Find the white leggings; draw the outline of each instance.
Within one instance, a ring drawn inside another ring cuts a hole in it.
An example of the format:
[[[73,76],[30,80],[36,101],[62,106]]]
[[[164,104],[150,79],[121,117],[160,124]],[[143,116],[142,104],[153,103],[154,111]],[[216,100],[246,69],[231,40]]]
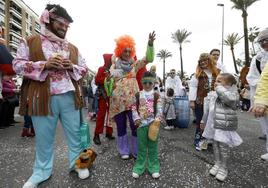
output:
[[[262,133],[267,136],[268,134],[268,118],[266,117],[262,117],[258,120],[260,120],[261,130],[262,128]],[[268,139],[266,139],[266,149],[268,153]]]
[[[230,148],[227,144],[220,142],[214,140],[213,143],[213,147],[214,155],[215,165],[217,165],[227,170],[227,163],[230,153]]]

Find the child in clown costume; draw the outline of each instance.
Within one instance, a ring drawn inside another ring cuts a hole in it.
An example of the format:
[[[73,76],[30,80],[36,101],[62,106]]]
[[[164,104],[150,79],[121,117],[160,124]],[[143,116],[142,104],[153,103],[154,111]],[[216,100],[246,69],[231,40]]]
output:
[[[160,168],[158,158],[158,132],[162,115],[162,110],[161,99],[158,93],[154,91],[154,85],[155,79],[154,75],[150,72],[145,72],[142,79],[143,90],[136,94],[136,102],[133,106],[132,110],[133,114],[133,118],[137,127],[138,147],[138,154],[137,159],[133,168],[132,177],[137,178],[145,172],[146,166],[148,166],[148,170],[150,174],[151,174],[153,178],[159,178],[160,174],[159,173]],[[152,133],[152,126],[158,126],[156,132]],[[147,158],[147,150],[148,152],[148,165],[146,164]]]
[[[113,118],[116,124],[117,128],[117,147],[120,155],[122,159],[129,159],[131,154],[136,158],[137,154],[137,134],[135,125],[132,116],[131,107],[135,100],[135,95],[139,90],[138,84],[136,79],[136,75],[139,70],[144,67],[149,63],[153,61],[154,53],[153,43],[155,39],[155,35],[154,32],[149,34],[149,38],[147,50],[146,57],[141,60],[137,61],[134,60],[135,54],[135,43],[133,38],[127,35],[121,36],[116,40],[115,57],[113,60],[113,63],[110,69],[111,76],[114,81],[114,88],[110,100],[110,118]],[[128,143],[127,126],[127,119],[129,120],[129,124],[131,129],[131,148]]]

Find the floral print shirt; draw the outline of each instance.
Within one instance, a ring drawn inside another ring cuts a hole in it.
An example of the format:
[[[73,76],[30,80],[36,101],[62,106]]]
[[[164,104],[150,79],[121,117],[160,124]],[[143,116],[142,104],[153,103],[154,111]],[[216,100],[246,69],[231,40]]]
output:
[[[117,74],[121,71],[120,70],[116,69],[114,64],[111,66],[110,71],[115,80],[115,84],[113,92],[111,97],[110,98],[110,117],[113,117],[112,118],[122,112],[130,110],[135,101],[135,95],[139,90],[138,84],[136,78],[136,74],[139,69],[143,67],[147,64],[147,62],[143,60],[139,60],[133,65],[133,69],[126,75]]]
[[[141,92],[140,90],[139,108],[137,111],[137,106],[135,103],[132,107],[133,119],[135,121],[140,119],[141,120],[141,124],[140,127],[147,126],[156,119],[161,120],[162,118],[162,107],[161,98],[159,97],[157,101],[157,110],[155,118],[154,115],[154,90],[147,92],[143,90]]]
[[[73,71],[61,70],[44,70],[44,67],[47,61],[40,61],[35,62],[29,61],[29,48],[25,39],[22,39],[18,49],[16,57],[13,61],[13,68],[16,73],[24,76],[30,79],[38,81],[45,81],[47,76],[50,75],[50,89],[51,95],[60,94],[66,93],[66,92],[75,90],[71,78],[77,81],[83,77],[86,74],[88,69],[85,61],[79,52],[78,59],[78,64],[74,65],[73,63]],[[69,55],[70,55],[68,47],[68,42],[50,41],[45,36],[41,35],[42,46],[43,54],[47,60],[51,57],[56,56],[54,55],[59,54],[65,59],[69,59]]]

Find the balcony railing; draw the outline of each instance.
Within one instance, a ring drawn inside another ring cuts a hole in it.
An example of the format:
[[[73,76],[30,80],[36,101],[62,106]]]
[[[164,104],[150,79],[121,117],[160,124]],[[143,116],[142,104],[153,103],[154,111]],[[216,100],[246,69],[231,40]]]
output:
[[[38,34],[39,33],[41,32],[40,28],[36,28],[35,26],[35,30]]]
[[[20,23],[13,19],[10,19],[10,23],[14,25],[20,29],[22,29],[22,27]]]
[[[13,48],[17,49],[19,45],[19,43],[15,41],[13,41],[13,40],[9,42],[9,45]]]
[[[11,7],[9,11],[10,13],[15,15],[17,18],[22,19],[22,14],[15,9],[16,8]]]
[[[10,34],[13,35],[18,38],[21,38],[22,36],[20,32],[14,31],[11,27],[10,32]]]
[[[16,51],[11,51],[11,54],[15,59],[16,55]]]

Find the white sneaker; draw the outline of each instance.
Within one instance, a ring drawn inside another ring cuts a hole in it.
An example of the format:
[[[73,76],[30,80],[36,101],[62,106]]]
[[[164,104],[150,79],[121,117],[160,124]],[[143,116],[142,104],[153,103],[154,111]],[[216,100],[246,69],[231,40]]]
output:
[[[37,185],[36,185],[31,182],[27,181],[23,186],[22,188],[37,188]]]
[[[121,159],[125,160],[128,159],[129,159],[129,155],[121,155]]]
[[[220,167],[216,176],[216,179],[220,181],[223,181],[227,178],[228,172],[226,169]]]
[[[76,169],[74,170],[78,173],[78,177],[81,179],[85,179],[89,177],[89,170],[86,168],[82,169]]]
[[[199,145],[197,146],[195,146],[195,148],[197,151],[201,151],[201,149]]]
[[[163,128],[166,130],[171,130],[172,128],[172,126],[167,126]]]
[[[137,173],[133,172],[132,175],[132,177],[136,179],[140,177],[139,176]]]
[[[261,155],[261,159],[267,161],[268,161],[268,153],[267,153],[263,155]]]
[[[158,173],[153,173],[152,176],[155,180],[156,179],[160,177],[160,174]]]
[[[214,165],[209,171],[210,174],[214,176],[216,176],[217,172],[218,174],[219,166],[218,165]]]

